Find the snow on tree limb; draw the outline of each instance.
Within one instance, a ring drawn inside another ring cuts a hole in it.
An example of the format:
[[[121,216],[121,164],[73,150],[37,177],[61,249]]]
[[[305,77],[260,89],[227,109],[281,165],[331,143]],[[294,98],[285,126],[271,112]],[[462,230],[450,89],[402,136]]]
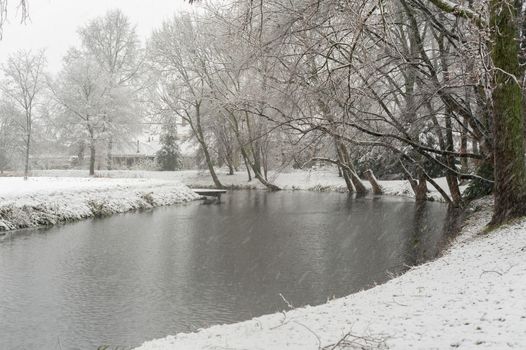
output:
[[[452,1],[446,0],[427,0],[443,11],[448,13],[453,14],[458,17],[461,17],[472,21],[480,28],[485,27],[487,23],[482,16],[482,15],[473,10]]]
[[[0,0],[0,40],[2,39],[3,33],[3,26],[7,20],[8,10],[8,0]],[[29,18],[28,5],[27,0],[20,0],[17,7],[18,11],[20,11],[20,22],[23,23]]]

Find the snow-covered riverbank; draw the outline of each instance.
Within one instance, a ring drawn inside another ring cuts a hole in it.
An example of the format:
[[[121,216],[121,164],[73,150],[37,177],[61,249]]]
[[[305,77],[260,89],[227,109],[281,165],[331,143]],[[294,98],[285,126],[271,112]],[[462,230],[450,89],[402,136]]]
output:
[[[42,170],[33,172],[33,176],[26,183],[19,177],[0,177],[0,232],[5,231],[77,220],[84,218],[172,204],[197,198],[185,185],[192,187],[214,187],[208,171],[190,170],[169,172],[149,171],[127,171],[123,170],[105,171],[97,171],[97,178],[89,178],[86,170]],[[297,170],[269,174],[269,180],[285,190],[303,190],[324,192],[333,191],[346,192],[345,182],[337,173],[336,168],[325,168],[311,171]],[[244,172],[229,176],[225,171],[218,170],[218,175],[223,184],[228,187],[238,189],[265,189],[263,185],[256,180],[248,181]],[[409,182],[403,180],[379,181],[386,195],[414,197]],[[429,185],[429,197],[439,201],[443,199],[438,192]],[[436,179],[437,183],[448,193],[445,179]]]
[[[189,334],[181,334],[145,343],[138,350],[227,349],[350,349],[361,348],[418,349],[444,349],[451,348],[474,349],[484,348],[489,349],[526,348],[526,253],[526,219],[485,234],[481,233],[489,219],[491,209],[487,199],[474,204],[476,210],[471,216],[461,234],[447,252],[439,259],[414,268],[403,275],[377,287],[314,307],[308,307],[256,318],[249,321],[228,325],[220,325]]]
[[[142,179],[74,178],[55,178],[45,177],[31,178],[26,181],[17,177],[0,177],[0,232],[9,230],[55,224],[63,222],[79,220],[84,218],[125,212],[138,209],[145,209],[157,206],[168,205],[194,200],[199,197],[186,186],[174,180]]]
[[[284,190],[304,190],[324,192],[334,191],[339,192],[347,192],[344,179],[338,176],[336,168],[326,167],[318,170],[292,170],[277,172],[270,172],[268,180]],[[129,170],[117,170],[109,171],[103,170],[97,172],[97,176],[115,178],[148,178],[170,180],[177,180],[191,187],[215,187],[208,171],[202,170],[186,170],[169,172]],[[265,189],[263,185],[255,179],[249,182],[246,173],[240,172],[233,175],[228,175],[225,169],[221,169],[216,172],[222,184],[230,188],[241,189]],[[391,180],[389,181],[379,181],[386,195],[415,197],[408,180]],[[35,176],[68,176],[83,177],[87,176],[87,170],[43,170],[34,172]],[[428,184],[429,197],[442,202],[441,194]],[[448,187],[445,178],[440,178],[435,180],[445,192],[449,193]],[[364,180],[364,185],[370,189],[370,184]]]

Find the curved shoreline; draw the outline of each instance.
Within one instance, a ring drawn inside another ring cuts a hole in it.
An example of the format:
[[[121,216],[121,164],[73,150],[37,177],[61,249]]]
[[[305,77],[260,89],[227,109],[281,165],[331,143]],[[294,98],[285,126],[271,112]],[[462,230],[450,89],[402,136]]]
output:
[[[446,252],[438,259],[413,268],[404,274],[374,288],[343,297],[315,307],[307,307],[259,317],[240,323],[213,326],[195,333],[181,334],[147,342],[137,348],[141,350],[202,349],[349,349],[352,344],[366,348],[415,349],[442,349],[446,348],[481,349],[526,348],[526,286],[523,282],[526,278],[526,218],[483,235],[485,225],[491,216],[491,201],[487,198],[473,203],[474,207],[461,233]]]

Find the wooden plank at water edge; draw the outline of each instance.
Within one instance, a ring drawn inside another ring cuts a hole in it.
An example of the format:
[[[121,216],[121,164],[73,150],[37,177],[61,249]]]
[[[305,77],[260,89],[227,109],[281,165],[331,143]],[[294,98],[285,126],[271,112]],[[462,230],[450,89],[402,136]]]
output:
[[[220,200],[221,199],[221,195],[227,192],[226,190],[222,189],[192,189],[194,192],[202,196],[211,196],[216,197]]]

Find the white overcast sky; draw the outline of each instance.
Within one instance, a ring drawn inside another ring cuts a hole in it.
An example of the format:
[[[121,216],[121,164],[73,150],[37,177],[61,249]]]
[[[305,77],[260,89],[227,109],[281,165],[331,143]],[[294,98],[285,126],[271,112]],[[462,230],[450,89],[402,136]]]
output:
[[[160,25],[164,19],[170,18],[175,12],[187,10],[191,8],[185,0],[28,0],[29,6],[30,20],[23,24],[18,23],[20,18],[15,5],[16,0],[9,0],[10,5],[8,18],[9,22],[4,25],[4,36],[0,43],[0,64],[4,63],[8,55],[20,49],[46,49],[46,55],[48,59],[48,70],[55,73],[60,69],[62,62],[62,57],[69,47],[78,46],[79,41],[76,29],[95,17],[104,15],[110,9],[120,8],[137,27],[137,32],[141,41],[150,35],[152,30]]]

